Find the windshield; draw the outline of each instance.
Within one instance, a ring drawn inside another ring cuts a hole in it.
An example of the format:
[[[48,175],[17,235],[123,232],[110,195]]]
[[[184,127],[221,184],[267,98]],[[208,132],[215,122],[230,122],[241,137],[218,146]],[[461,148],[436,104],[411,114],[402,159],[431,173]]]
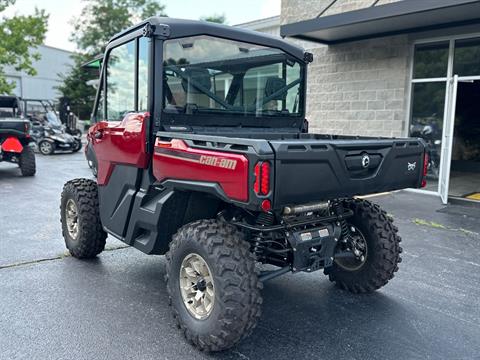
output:
[[[56,115],[53,111],[47,111],[46,116],[47,120],[51,125],[56,126],[61,126],[61,122],[60,121]]]
[[[164,48],[164,111],[170,113],[192,114],[197,113],[226,113],[234,115],[255,116],[299,116],[302,112],[302,82],[303,66],[291,56],[278,49],[206,36],[197,36],[165,41]]]

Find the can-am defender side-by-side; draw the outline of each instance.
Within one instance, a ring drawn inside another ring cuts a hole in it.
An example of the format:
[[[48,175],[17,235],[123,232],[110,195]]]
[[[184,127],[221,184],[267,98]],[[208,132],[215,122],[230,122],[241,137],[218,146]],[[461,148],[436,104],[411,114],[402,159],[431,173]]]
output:
[[[33,149],[28,145],[33,141],[30,136],[30,131],[31,125],[29,120],[23,117],[20,101],[16,96],[0,96],[0,162],[4,161],[16,164],[19,166],[22,176],[33,176],[36,171],[35,155]]]
[[[390,216],[378,206],[354,196],[424,185],[427,167],[424,143],[420,139],[406,138],[395,139],[308,133],[305,117],[306,68],[313,56],[302,49],[271,36],[215,24],[166,18],[152,18],[113,37],[106,47],[92,119],[94,124],[88,131],[87,157],[96,164],[97,180],[75,179],[65,184],[61,199],[62,230],[69,252],[76,258],[92,258],[104,250],[107,233],[148,254],[165,254],[167,288],[174,317],[187,340],[202,350],[215,351],[231,347],[251,332],[260,316],[262,283],[285,273],[313,272],[322,269],[332,282],[353,293],[371,292],[385,285],[393,277],[401,258],[400,238]]]

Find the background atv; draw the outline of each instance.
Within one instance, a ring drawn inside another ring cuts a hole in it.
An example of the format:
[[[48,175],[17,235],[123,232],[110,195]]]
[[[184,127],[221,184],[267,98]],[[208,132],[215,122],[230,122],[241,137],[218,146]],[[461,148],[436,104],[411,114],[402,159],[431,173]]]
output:
[[[87,157],[97,172],[97,180],[75,179],[65,184],[61,199],[62,232],[69,252],[76,258],[92,258],[104,249],[107,233],[148,254],[165,254],[167,288],[174,318],[187,340],[202,350],[215,351],[232,347],[252,331],[260,315],[262,283],[285,273],[312,272],[323,269],[331,281],[353,293],[371,292],[387,284],[397,270],[401,252],[400,239],[391,218],[378,206],[353,196],[404,188],[424,186],[428,162],[423,141],[419,139],[390,139],[308,133],[305,117],[306,69],[313,56],[300,48],[268,35],[209,23],[163,18],[152,18],[113,37],[106,48],[87,146]],[[259,270],[261,264],[276,266],[275,270]]]
[[[36,167],[34,151],[29,145],[32,140],[29,133],[31,125],[29,120],[22,118],[22,112],[19,99],[14,96],[0,96],[0,161],[6,161],[19,165],[22,176],[33,176],[36,171]]]

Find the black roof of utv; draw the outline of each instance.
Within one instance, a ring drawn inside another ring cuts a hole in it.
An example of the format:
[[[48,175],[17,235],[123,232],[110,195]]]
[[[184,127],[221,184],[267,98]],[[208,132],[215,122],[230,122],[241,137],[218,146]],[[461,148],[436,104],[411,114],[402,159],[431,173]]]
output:
[[[3,108],[18,108],[20,104],[19,101],[19,100],[16,96],[2,95],[4,96],[0,96],[0,107]]]
[[[177,19],[165,17],[151,17],[129,28],[118,33],[111,38],[110,42],[118,39],[134,31],[141,29],[148,24],[155,26],[159,31],[161,37],[168,39],[204,35],[224,38],[237,41],[256,44],[280,49],[300,60],[304,60],[305,49],[283,41],[281,38],[241,28],[229,26],[203,21]]]

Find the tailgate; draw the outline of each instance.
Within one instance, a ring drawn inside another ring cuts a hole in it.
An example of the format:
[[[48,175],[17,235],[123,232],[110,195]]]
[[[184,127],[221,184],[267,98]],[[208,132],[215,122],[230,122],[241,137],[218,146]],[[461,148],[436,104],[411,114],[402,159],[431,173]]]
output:
[[[275,184],[274,203],[276,208],[289,204],[299,204],[358,195],[363,195],[406,188],[413,188],[420,187],[423,175],[424,145],[420,139],[379,139],[313,140],[269,141],[275,152]]]
[[[11,118],[0,119],[0,134],[15,135],[25,135],[29,129],[30,121],[25,119]]]

